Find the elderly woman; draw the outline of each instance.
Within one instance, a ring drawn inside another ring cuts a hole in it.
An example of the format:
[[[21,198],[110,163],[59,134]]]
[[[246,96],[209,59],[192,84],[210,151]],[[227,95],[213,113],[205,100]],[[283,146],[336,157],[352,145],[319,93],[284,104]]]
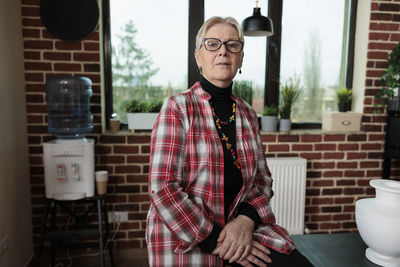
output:
[[[224,266],[228,264],[235,266],[287,266],[313,266],[295,248],[294,244],[286,230],[275,224],[275,217],[268,202],[273,194],[271,189],[272,181],[264,156],[256,114],[250,105],[232,94],[232,81],[242,64],[244,39],[243,34],[236,20],[232,18],[213,17],[206,21],[197,34],[195,56],[202,78],[188,90],[171,97],[165,102],[152,132],[149,178],[149,191],[151,202],[147,219],[146,237],[150,266]]]

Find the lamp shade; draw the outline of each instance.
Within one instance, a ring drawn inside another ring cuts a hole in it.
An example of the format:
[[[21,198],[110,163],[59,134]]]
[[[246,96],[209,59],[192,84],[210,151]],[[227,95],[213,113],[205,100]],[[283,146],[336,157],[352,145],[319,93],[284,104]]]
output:
[[[244,33],[245,36],[272,36],[274,33],[272,20],[269,18],[261,15],[261,13],[260,8],[257,7],[253,9],[253,15],[245,19],[242,23],[242,29]]]

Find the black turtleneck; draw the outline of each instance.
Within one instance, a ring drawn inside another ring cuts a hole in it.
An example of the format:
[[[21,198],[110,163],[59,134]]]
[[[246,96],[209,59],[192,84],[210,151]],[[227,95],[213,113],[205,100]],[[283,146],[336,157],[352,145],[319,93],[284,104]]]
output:
[[[243,185],[243,180],[241,172],[233,163],[233,160],[231,155],[225,146],[225,142],[221,140],[221,143],[223,147],[224,159],[224,190],[225,220],[226,222],[230,206],[239,192]],[[202,77],[200,83],[203,89],[211,95],[210,103],[214,109],[216,116],[220,118],[223,121],[227,121],[233,112],[232,106],[234,102],[231,97],[232,95],[232,83],[226,88],[217,87],[204,78]],[[222,125],[222,130],[229,140],[229,142],[234,150],[236,150],[236,136],[235,121],[233,121],[227,125]]]
[[[243,186],[243,178],[240,170],[233,164],[233,160],[231,154],[227,150],[225,146],[225,142],[221,140],[221,143],[223,147],[224,159],[224,203],[225,223],[227,220],[230,206],[233,202]],[[216,116],[223,121],[227,121],[233,112],[232,106],[234,102],[232,99],[232,82],[227,88],[221,88],[214,85],[203,77],[200,79],[200,85],[205,91],[211,95],[210,103],[214,109]],[[210,236],[200,244],[201,248],[210,253],[215,249],[217,243],[216,241],[221,230],[218,226],[214,226],[213,230]],[[261,221],[257,211],[249,203],[241,203],[238,210],[238,214],[242,214],[249,217],[258,225]],[[229,142],[234,150],[236,150],[236,135],[235,120],[232,123],[222,126],[222,130],[229,140]]]

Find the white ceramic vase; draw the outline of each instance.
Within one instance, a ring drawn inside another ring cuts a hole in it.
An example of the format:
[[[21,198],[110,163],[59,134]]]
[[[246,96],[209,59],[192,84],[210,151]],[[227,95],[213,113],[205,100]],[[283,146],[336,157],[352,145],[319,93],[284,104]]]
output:
[[[370,180],[370,185],[376,189],[376,198],[371,198],[361,199],[356,202],[356,221],[357,227],[362,238],[368,246],[365,254],[368,259],[374,263],[383,266],[400,266],[400,182],[391,180],[378,179]]]

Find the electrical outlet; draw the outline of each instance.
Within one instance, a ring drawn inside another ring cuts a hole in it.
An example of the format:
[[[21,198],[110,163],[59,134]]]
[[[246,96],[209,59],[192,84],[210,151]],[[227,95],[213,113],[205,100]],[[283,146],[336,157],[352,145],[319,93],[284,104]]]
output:
[[[0,241],[0,256],[4,254],[8,249],[8,235],[4,236]]]
[[[108,212],[108,218],[110,223],[117,222],[123,222],[128,221],[128,212],[124,212],[110,211],[112,212]]]

